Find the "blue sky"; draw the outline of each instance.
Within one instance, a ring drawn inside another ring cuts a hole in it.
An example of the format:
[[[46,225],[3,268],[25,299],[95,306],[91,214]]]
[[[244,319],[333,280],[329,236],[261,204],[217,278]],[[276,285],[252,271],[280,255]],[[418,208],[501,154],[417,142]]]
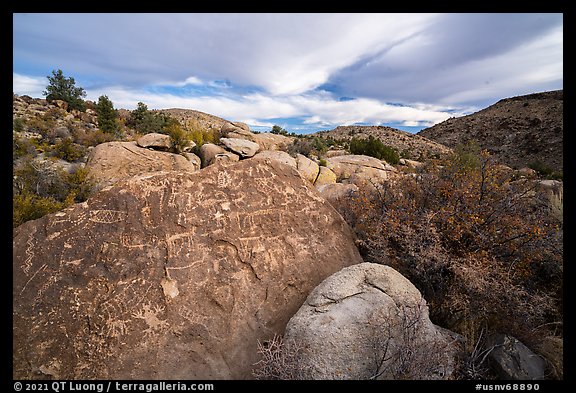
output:
[[[118,108],[134,109],[140,100],[151,109],[174,108],[195,109],[231,120],[247,122],[254,130],[267,131],[275,124],[300,134],[352,124],[386,125],[414,132],[452,117],[472,113],[507,97],[563,88],[563,14],[500,14],[126,14],[30,14],[13,14],[13,93],[41,97],[52,69],[61,69],[87,91],[87,99],[95,100],[106,94]]]

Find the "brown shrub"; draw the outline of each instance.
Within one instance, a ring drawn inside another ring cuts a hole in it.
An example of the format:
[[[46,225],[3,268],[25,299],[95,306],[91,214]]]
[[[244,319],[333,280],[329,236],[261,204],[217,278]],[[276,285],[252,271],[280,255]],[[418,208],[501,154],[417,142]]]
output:
[[[510,174],[497,165],[485,151],[475,156],[462,150],[449,159],[441,162],[442,166],[430,165],[422,169],[414,176],[406,176],[369,190],[361,190],[350,199],[341,201],[336,207],[356,232],[361,253],[366,261],[390,265],[409,278],[429,302],[431,317],[436,323],[462,334],[467,340],[469,352],[485,327],[488,333],[503,332],[513,335],[533,348],[544,333],[538,326],[562,326],[562,265],[563,249],[561,224],[535,203],[533,195],[534,183],[529,181],[511,182]]]

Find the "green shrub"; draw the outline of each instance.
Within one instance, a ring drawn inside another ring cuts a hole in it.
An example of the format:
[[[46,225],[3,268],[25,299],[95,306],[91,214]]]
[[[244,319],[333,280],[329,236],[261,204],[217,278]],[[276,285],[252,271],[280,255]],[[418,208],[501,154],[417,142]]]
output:
[[[30,155],[35,156],[36,154],[36,148],[33,141],[29,139],[25,138],[21,138],[13,136],[13,159],[22,157],[26,155]]]
[[[13,196],[13,227],[16,227],[27,221],[37,219],[47,214],[58,211],[64,208],[64,203],[55,200],[49,197],[41,197],[29,190],[26,190]]]
[[[326,159],[322,158],[321,157],[318,164],[319,166],[323,166],[325,167],[327,166],[327,162]]]
[[[76,162],[87,154],[87,150],[84,146],[74,143],[71,138],[65,138],[56,142],[52,147],[52,155],[58,158],[65,160],[69,162]]]
[[[373,137],[372,135],[367,139],[362,139],[354,138],[350,140],[349,150],[352,154],[365,155],[377,158],[385,161],[393,165],[398,164],[400,158],[397,152],[394,148],[384,145],[380,140]]]
[[[13,121],[13,131],[19,132],[23,132],[24,131],[24,127],[26,124],[26,120],[23,118],[14,118]]]

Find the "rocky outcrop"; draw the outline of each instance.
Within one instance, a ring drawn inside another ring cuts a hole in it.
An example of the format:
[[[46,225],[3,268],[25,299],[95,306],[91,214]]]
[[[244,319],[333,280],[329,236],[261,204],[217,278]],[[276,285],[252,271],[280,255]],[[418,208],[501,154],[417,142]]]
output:
[[[327,159],[327,167],[335,173],[338,182],[347,182],[362,186],[366,183],[375,183],[387,180],[396,173],[396,169],[385,162],[373,157],[362,155],[343,155]]]
[[[145,148],[152,148],[156,150],[169,150],[172,146],[171,137],[168,135],[156,133],[149,133],[139,138],[137,141],[138,146]]]
[[[239,122],[226,122],[221,126],[220,134],[224,137],[233,138],[246,139],[252,141],[254,135],[250,130],[249,126],[247,124]]]
[[[227,151],[223,148],[214,144],[208,143],[204,143],[200,148],[199,152],[203,168],[218,162],[226,164],[235,162],[239,161],[239,156],[231,152]]]
[[[89,170],[90,175],[94,178],[101,187],[113,184],[121,179],[150,172],[161,171],[179,170],[186,172],[191,172],[195,171],[194,165],[181,155],[151,150],[143,148],[137,146],[136,142],[108,142],[95,146],[89,154],[86,165]]]
[[[238,154],[243,158],[248,158],[254,156],[260,148],[258,144],[245,139],[231,138],[220,138],[220,142],[228,149],[234,153]]]
[[[311,292],[300,309],[289,321],[284,338],[288,351],[297,347],[301,348],[299,367],[308,372],[310,379],[442,379],[449,378],[454,368],[456,348],[452,335],[432,324],[428,316],[428,308],[418,290],[402,275],[390,267],[371,263],[362,263],[345,268],[327,278]]]
[[[257,343],[283,333],[286,325],[314,287],[331,274],[348,265],[362,262],[353,242],[351,231],[340,216],[296,170],[275,161],[254,158],[226,166],[217,164],[196,172],[163,172],[134,176],[99,192],[86,202],[23,224],[15,229],[13,235],[13,379],[250,379],[252,366],[257,360]]]
[[[502,379],[509,380],[540,380],[544,379],[544,375],[545,365],[544,360],[534,353],[522,343],[515,338],[507,335],[498,335],[491,339],[489,345],[494,348],[490,352],[489,357],[494,368],[499,374]]]

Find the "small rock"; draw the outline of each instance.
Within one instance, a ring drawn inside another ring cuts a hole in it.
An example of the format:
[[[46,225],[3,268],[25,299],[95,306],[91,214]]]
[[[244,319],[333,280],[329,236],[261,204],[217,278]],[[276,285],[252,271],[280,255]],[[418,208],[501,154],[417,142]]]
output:
[[[248,140],[235,138],[220,138],[220,142],[228,149],[244,158],[250,157],[254,156],[260,147],[257,143],[252,142]]]
[[[156,150],[168,150],[171,148],[172,144],[170,136],[168,135],[157,133],[149,133],[139,138],[137,141],[138,146],[145,148],[152,148]]]
[[[494,347],[489,356],[495,369],[503,380],[539,380],[544,379],[544,369],[545,365],[543,360],[517,339],[511,336],[501,334],[491,338],[490,343]]]

